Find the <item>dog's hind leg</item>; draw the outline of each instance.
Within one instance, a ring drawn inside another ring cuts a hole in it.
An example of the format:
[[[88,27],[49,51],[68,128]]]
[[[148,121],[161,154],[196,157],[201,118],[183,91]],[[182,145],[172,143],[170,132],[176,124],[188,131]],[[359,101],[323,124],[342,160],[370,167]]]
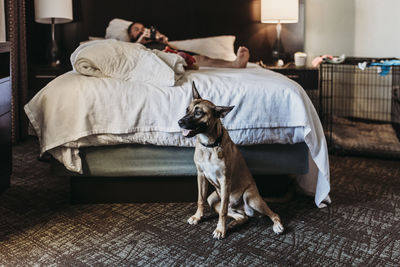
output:
[[[228,210],[228,216],[234,219],[234,221],[230,222],[228,225],[228,229],[231,229],[239,226],[247,222],[248,221],[248,217],[245,215],[243,211],[238,210],[230,208]]]
[[[282,233],[284,229],[281,223],[281,221],[279,215],[273,212],[262,198],[259,193],[257,189],[253,187],[245,191],[243,197],[245,204],[246,205],[258,212],[264,215],[266,215],[272,220],[273,224],[273,230],[276,234],[280,234]]]
[[[230,223],[229,222],[228,228],[231,229],[235,227],[239,226],[247,222],[248,218],[244,213],[239,210],[233,209],[229,207],[228,210],[227,216],[232,218],[235,220]],[[219,214],[220,210],[221,201],[216,191],[215,191],[208,197],[207,201],[211,208]]]
[[[214,192],[209,195],[207,199],[207,201],[210,207],[219,214],[220,208],[220,202],[221,200],[219,196],[215,190]]]

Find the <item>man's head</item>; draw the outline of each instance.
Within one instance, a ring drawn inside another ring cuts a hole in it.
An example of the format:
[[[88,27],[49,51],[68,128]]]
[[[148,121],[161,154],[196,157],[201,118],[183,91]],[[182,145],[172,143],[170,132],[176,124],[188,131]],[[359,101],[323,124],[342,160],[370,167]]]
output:
[[[186,111],[186,115],[177,122],[182,129],[183,135],[186,137],[192,137],[200,133],[205,133],[213,130],[220,118],[224,118],[235,106],[216,106],[211,102],[207,100],[202,99],[199,94],[193,81],[192,88],[193,96],[193,100],[188,106]]]
[[[129,26],[127,30],[128,34],[129,37],[132,42],[136,42],[136,41],[143,32],[145,29],[144,25],[143,24],[138,22],[134,22]]]

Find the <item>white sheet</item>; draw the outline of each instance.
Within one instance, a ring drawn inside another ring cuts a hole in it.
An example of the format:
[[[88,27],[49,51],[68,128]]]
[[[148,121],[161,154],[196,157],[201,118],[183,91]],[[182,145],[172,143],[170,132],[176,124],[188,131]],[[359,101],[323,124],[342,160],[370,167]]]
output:
[[[174,86],[176,81],[183,75],[186,64],[184,59],[180,56],[176,54],[163,52],[158,50],[151,50],[146,48],[141,44],[118,41],[111,39],[106,40],[99,40],[87,42],[80,45],[71,55],[71,63],[74,68],[74,70],[84,75],[97,77],[114,78],[133,81],[150,83],[161,86]]]
[[[174,87],[163,87],[145,83],[106,78],[85,77],[74,72],[67,73],[55,79],[44,88],[25,106],[25,110],[39,138],[42,153],[48,150],[69,169],[77,172],[81,171],[80,159],[76,147],[85,143],[85,138],[92,135],[103,136],[128,134],[132,142],[164,145],[193,146],[195,139],[188,139],[181,136],[177,121],[184,115],[186,107],[192,98],[190,83],[195,82],[201,96],[219,105],[236,105],[222,122],[229,131],[234,141],[243,145],[276,142],[300,142],[304,140],[309,148],[311,158],[317,168],[316,175],[299,178],[300,185],[307,192],[315,194],[315,203],[320,207],[324,206],[323,201],[330,202],[328,194],[330,190],[328,153],[323,130],[316,112],[310,100],[303,89],[296,83],[280,74],[263,69],[254,64],[249,64],[247,69],[205,68],[194,71],[187,71]],[[271,140],[271,136],[267,135],[275,129],[288,127],[295,129],[293,135],[279,130],[273,136],[276,140]]]

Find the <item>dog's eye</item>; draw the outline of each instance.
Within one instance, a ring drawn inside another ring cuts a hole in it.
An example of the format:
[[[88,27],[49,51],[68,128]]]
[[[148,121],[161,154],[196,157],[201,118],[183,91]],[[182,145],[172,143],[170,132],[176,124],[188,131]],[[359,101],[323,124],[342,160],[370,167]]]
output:
[[[198,117],[200,117],[204,115],[204,114],[205,113],[200,110],[196,110],[195,112],[195,116]]]

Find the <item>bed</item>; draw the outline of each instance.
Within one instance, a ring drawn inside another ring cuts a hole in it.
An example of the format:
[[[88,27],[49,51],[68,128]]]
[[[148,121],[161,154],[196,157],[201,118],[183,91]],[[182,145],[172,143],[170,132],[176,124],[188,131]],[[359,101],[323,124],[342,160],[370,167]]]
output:
[[[74,70],[58,77],[42,89],[25,107],[25,111],[39,139],[42,154],[48,151],[64,168],[53,168],[73,176],[72,189],[79,192],[76,185],[93,181],[93,177],[101,177],[102,189],[107,188],[122,177],[141,177],[147,182],[151,181],[146,195],[154,190],[154,183],[168,184],[166,177],[195,177],[195,169],[192,161],[195,138],[184,138],[177,122],[184,114],[188,103],[192,100],[191,85],[194,81],[201,95],[219,105],[235,105],[234,109],[223,121],[233,141],[240,146],[254,175],[281,174],[296,174],[298,184],[303,191],[314,196],[316,205],[320,208],[329,202],[329,169],[328,154],[324,133],[316,111],[304,90],[295,82],[280,74],[264,69],[253,63],[242,69],[203,67],[197,70],[184,70],[184,61],[179,55],[147,49],[140,45],[110,39],[82,43],[70,57]],[[184,186],[179,191],[187,191]]]

